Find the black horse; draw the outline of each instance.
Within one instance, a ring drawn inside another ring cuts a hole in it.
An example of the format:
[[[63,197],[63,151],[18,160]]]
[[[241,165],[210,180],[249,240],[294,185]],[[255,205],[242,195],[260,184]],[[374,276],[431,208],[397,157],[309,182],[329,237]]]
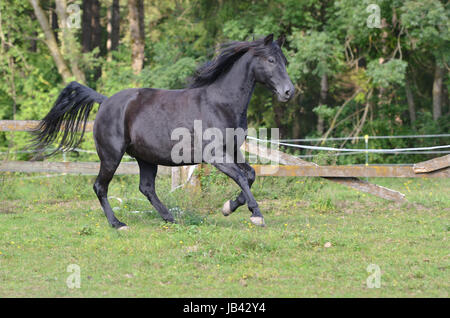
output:
[[[94,189],[110,225],[118,229],[127,229],[126,225],[117,219],[107,199],[108,186],[125,152],[136,158],[140,169],[140,190],[157,210],[165,221],[174,222],[173,216],[157,197],[155,190],[155,181],[158,165],[175,166],[193,164],[197,162],[174,162],[171,153],[176,143],[171,137],[173,130],[180,127],[186,128],[190,133],[194,134],[194,121],[201,121],[203,130],[213,127],[224,133],[227,128],[247,130],[247,110],[256,82],[262,83],[275,93],[280,101],[287,102],[294,94],[294,87],[286,71],[286,59],[281,50],[284,39],[274,40],[272,34],[261,39],[250,42],[234,42],[223,45],[219,54],[211,61],[206,63],[197,70],[188,88],[179,90],[167,90],[148,88],[137,88],[123,90],[108,98],[81,84],[73,82],[63,89],[53,107],[36,129],[33,147],[42,151],[58,138],[61,138],[57,150],[67,151],[74,148],[81,141],[89,113],[95,103],[99,103],[100,107],[94,123],[94,135],[97,152],[101,161],[99,174],[94,184]],[[216,168],[234,180],[243,190],[236,199],[227,201],[223,208],[223,214],[228,215],[246,203],[252,214],[251,221],[257,225],[264,226],[264,220],[250,188],[255,179],[255,171],[247,162],[225,161],[212,163]],[[235,159],[244,140],[239,140],[234,145]]]

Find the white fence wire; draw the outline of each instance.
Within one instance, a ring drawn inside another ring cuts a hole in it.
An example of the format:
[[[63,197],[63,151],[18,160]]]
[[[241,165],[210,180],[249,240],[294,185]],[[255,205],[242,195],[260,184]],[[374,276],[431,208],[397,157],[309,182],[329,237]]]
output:
[[[450,145],[435,146],[427,147],[406,148],[384,149],[370,149],[348,148],[340,148],[330,147],[316,146],[302,145],[271,140],[266,140],[248,136],[247,138],[251,140],[255,140],[260,142],[264,142],[273,144],[296,148],[312,150],[319,150],[328,151],[343,152],[366,153],[392,153],[408,151],[423,151],[441,149],[446,149],[450,148]]]

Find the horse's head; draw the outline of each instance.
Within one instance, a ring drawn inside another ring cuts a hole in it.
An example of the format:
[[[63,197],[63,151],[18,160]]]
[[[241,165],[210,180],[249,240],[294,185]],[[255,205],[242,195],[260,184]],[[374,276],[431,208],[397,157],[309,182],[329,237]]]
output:
[[[263,39],[260,46],[255,48],[255,58],[253,64],[253,68],[256,80],[256,81],[265,85],[277,95],[279,101],[286,102],[291,99],[294,95],[295,88],[290,79],[286,69],[287,60],[282,51],[281,48],[284,42],[283,36],[274,42],[272,33]]]

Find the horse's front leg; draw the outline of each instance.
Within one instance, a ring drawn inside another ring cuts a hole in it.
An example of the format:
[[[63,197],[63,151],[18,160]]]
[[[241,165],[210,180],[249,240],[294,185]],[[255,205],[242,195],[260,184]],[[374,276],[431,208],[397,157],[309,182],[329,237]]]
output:
[[[226,216],[230,215],[232,213],[238,208],[246,203],[245,195],[243,191],[241,191],[237,198],[234,200],[228,200],[224,205],[222,211],[223,215]],[[246,162],[242,163],[237,164],[239,167],[244,173],[246,175],[249,188],[251,188],[252,185],[255,180],[256,176],[255,170]]]
[[[252,213],[250,219],[252,223],[259,226],[263,226],[265,225],[263,216],[260,211],[257,203],[253,195],[250,190],[250,187],[248,182],[247,175],[239,168],[238,164],[234,163],[214,163],[213,165],[219,170],[234,180],[240,187],[242,191],[244,198],[247,203],[249,209]]]

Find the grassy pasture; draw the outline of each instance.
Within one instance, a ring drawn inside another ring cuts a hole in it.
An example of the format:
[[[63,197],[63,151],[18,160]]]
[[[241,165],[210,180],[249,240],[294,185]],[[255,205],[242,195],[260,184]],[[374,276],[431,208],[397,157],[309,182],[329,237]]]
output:
[[[0,297],[448,297],[450,288],[449,264],[450,259],[448,237],[450,226],[450,179],[378,179],[369,181],[404,192],[409,202],[405,204],[391,203],[318,178],[258,178],[253,187],[253,192],[265,217],[267,227],[261,228],[250,225],[248,208],[242,207],[229,217],[223,217],[220,211],[224,202],[238,193],[238,188],[224,176],[214,172],[202,178],[203,193],[197,194],[179,189],[170,194],[170,178],[162,177],[157,180],[158,195],[177,217],[178,224],[165,224],[139,191],[137,176],[116,176],[112,182],[109,194],[122,200],[110,199],[118,217],[132,228],[127,232],[118,232],[108,226],[92,188],[94,176],[53,176],[14,174],[0,174]],[[78,264],[81,270],[81,288],[67,288],[66,280],[70,274],[66,268],[71,264]],[[381,271],[381,288],[368,288],[366,281],[371,273],[366,270],[370,264],[377,264]]]

